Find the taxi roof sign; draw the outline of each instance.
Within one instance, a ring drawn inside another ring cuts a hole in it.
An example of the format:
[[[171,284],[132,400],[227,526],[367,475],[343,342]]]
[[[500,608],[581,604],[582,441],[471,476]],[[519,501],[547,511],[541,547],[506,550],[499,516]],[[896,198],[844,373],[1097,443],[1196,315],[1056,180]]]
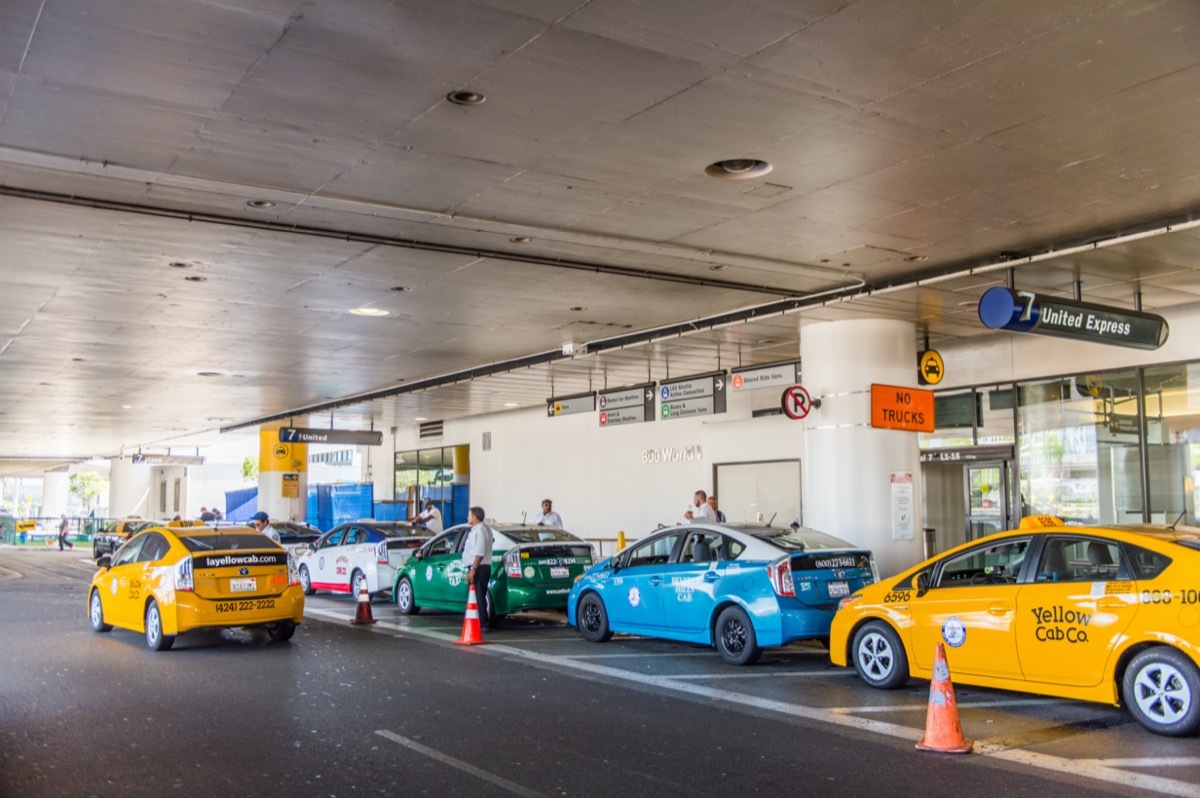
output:
[[[1065,526],[1063,519],[1050,515],[1033,515],[1022,518],[1019,529],[1053,528]]]

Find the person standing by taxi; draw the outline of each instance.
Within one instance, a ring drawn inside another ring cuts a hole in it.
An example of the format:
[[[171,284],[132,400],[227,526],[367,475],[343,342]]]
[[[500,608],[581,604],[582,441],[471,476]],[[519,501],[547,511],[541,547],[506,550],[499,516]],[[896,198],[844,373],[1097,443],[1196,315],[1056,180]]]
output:
[[[716,523],[725,523],[727,519],[725,514],[719,509],[716,495],[711,495],[707,497],[707,503],[713,512]]]
[[[716,515],[712,507],[708,504],[706,491],[702,490],[698,490],[694,493],[693,500],[693,505],[694,509],[690,510],[685,513],[685,520],[692,521],[708,522],[713,523],[717,521]]]
[[[480,607],[480,623],[483,630],[490,630],[490,613],[486,610],[488,585],[490,580],[493,537],[491,529],[484,523],[485,513],[482,507],[474,506],[469,508],[468,521],[472,526],[466,537],[462,552],[462,562],[467,571],[467,582],[474,586],[477,603]]]
[[[440,533],[443,529],[443,523],[441,511],[434,504],[431,498],[427,497],[423,501],[424,511],[415,517],[414,521],[423,525],[431,531],[435,533]]]
[[[542,499],[541,506],[541,510],[534,518],[535,525],[548,525],[563,529],[564,527],[563,521],[560,515],[552,509],[552,500],[548,499]]]
[[[251,517],[251,522],[255,529],[273,540],[277,544],[281,542],[278,531],[273,528],[270,523],[269,517],[264,511],[258,511]]]

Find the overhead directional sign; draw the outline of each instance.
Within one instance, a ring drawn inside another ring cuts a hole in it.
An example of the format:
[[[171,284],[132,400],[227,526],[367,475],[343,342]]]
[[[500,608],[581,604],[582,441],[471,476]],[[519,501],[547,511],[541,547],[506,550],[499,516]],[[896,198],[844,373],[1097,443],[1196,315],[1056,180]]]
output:
[[[807,390],[801,385],[792,385],[785,390],[781,398],[782,409],[789,418],[796,420],[805,418],[812,409],[812,400]]]
[[[979,318],[986,328],[1045,335],[1148,350],[1159,349],[1166,341],[1170,331],[1166,320],[1160,316],[1053,297],[995,286],[985,292],[978,305]]]
[[[800,359],[731,370],[730,384],[734,393],[768,388],[777,389],[796,384],[800,382]]]
[[[609,427],[632,423],[639,423],[654,420],[655,394],[655,383],[643,384],[599,392],[599,423],[601,427]]]
[[[659,390],[660,402],[659,416],[663,419],[670,419],[700,416],[726,412],[726,372],[722,371],[692,376],[674,380],[661,382]]]
[[[360,431],[306,428],[284,427],[279,429],[279,440],[284,443],[343,444],[374,446],[382,444],[382,431]]]
[[[596,408],[596,392],[559,397],[552,397],[547,400],[547,409],[548,417],[554,417],[573,414],[594,412]]]

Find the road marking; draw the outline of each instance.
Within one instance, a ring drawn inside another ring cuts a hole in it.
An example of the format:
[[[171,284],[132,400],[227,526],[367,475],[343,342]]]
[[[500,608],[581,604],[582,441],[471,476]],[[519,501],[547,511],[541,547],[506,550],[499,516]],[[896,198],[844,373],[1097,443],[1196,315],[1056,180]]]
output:
[[[745,673],[713,674],[698,674],[674,675],[670,678],[685,680],[731,679],[776,678],[851,677],[857,677],[857,673],[847,670],[835,672],[768,671]]]
[[[465,762],[387,730],[376,730],[376,734],[417,752],[481,779],[517,795],[526,796],[526,798],[546,798],[543,794],[529,789]]]
[[[1104,764],[1116,767],[1180,767],[1200,765],[1200,757],[1143,757],[1139,758],[1115,759],[1083,759],[1077,760],[1082,767],[1089,767],[1095,764]]]
[[[1043,700],[1035,699],[1022,699],[974,702],[956,701],[958,708],[969,708],[976,709],[994,707],[1027,706],[1042,706],[1058,704],[1079,704],[1063,699],[1047,698]],[[829,711],[845,714],[852,713],[880,713],[910,711],[919,710],[924,713],[927,709],[927,705],[902,705],[838,707],[830,708]],[[858,675],[852,671],[848,671],[846,675]]]
[[[793,717],[870,732],[914,742],[922,735],[923,730],[897,724],[725,690],[671,677],[637,673],[596,663],[533,652],[500,644],[469,649],[489,655],[508,655],[557,667],[577,670],[610,680],[617,679],[704,698],[713,699]],[[1080,760],[1013,748],[1004,741],[977,740],[974,749],[976,754],[1034,768],[1140,789],[1186,798],[1196,798],[1198,788],[1195,784],[1162,777],[1120,770],[1106,759],[1090,760],[1086,772],[1080,770]],[[411,634],[444,642],[453,642],[456,638],[451,635],[388,623],[369,628],[388,627],[404,634]],[[338,621],[349,621],[345,614],[312,609],[313,614],[325,616]]]

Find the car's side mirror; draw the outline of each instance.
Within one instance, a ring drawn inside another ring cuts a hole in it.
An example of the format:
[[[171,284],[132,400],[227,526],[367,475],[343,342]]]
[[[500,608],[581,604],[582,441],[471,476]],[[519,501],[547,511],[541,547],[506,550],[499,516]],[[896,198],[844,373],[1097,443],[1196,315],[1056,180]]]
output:
[[[915,582],[917,589],[917,598],[922,597],[928,590],[930,586],[929,574],[923,571],[916,575]]]
[[[412,553],[412,557],[418,560],[422,559],[424,555],[424,549],[418,549]]]
[[[105,554],[96,559],[96,568],[105,569],[111,568],[111,555]]]
[[[307,544],[307,549],[311,551],[316,551],[317,545],[316,547],[316,542],[311,542]]]
[[[614,556],[607,561],[607,567],[615,570],[619,569],[620,565],[620,556]]]

